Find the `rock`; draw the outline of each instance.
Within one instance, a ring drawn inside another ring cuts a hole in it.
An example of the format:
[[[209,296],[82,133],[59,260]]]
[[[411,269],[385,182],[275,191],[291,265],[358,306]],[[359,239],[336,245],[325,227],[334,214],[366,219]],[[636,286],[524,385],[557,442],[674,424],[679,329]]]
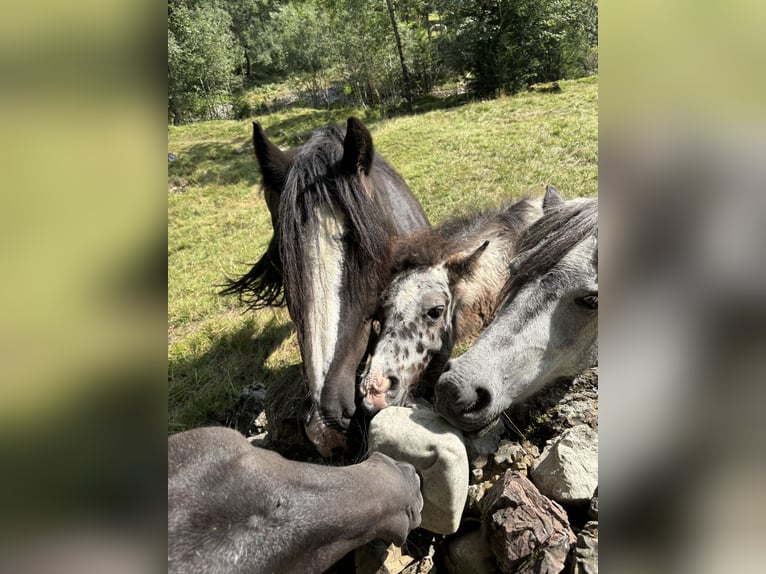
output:
[[[496,570],[494,555],[488,543],[478,529],[463,535],[459,535],[449,542],[445,550],[444,563],[448,574],[494,574]]]
[[[429,552],[418,558],[411,555],[402,548],[393,545],[380,547],[379,540],[356,549],[354,556],[356,574],[427,574],[433,570],[433,548],[429,547]]]
[[[508,467],[515,461],[522,460],[527,451],[518,443],[506,440],[502,440],[498,446],[493,458],[493,462],[498,465],[504,465]]]
[[[486,455],[482,455],[475,458],[471,460],[471,469],[482,469],[486,467],[489,461],[488,457]]]
[[[465,436],[463,438],[465,444],[469,459],[473,460],[478,457],[492,455],[496,451],[501,440],[505,432],[505,428],[500,418],[481,431],[477,435]]]
[[[178,161],[178,157],[174,154],[172,153],[168,153],[168,162]]]
[[[480,503],[489,488],[491,488],[493,483],[489,481],[485,481],[479,484],[471,484],[468,488],[466,504],[464,510],[464,516],[475,517],[480,517],[482,513],[483,508]]]
[[[598,520],[598,486],[596,488],[590,502],[588,512],[588,517],[593,520]]]
[[[529,479],[514,471],[507,471],[485,496],[486,509],[482,522],[491,548],[502,572],[518,574],[547,573],[558,573],[563,571],[570,547],[576,540],[568,522],[567,514],[559,504],[543,496]]]
[[[430,545],[428,554],[420,558],[415,560],[406,567],[400,574],[428,574],[435,571],[434,564],[434,547]]]
[[[531,479],[543,494],[563,504],[581,504],[589,501],[598,483],[598,433],[584,423],[566,431],[546,447],[531,471]]]
[[[401,548],[394,545],[391,545],[388,550],[384,564],[383,563],[384,572],[388,574],[400,574],[409,565],[415,560],[410,556],[404,553]]]
[[[594,521],[586,523],[582,531],[578,534],[574,554],[574,558],[572,563],[571,574],[598,574],[598,523]]]
[[[567,429],[580,424],[587,424],[593,428],[598,428],[598,368],[596,365],[573,379],[562,379],[546,387],[525,401],[513,405],[505,412],[514,424],[531,443],[542,444],[560,434]]]
[[[379,451],[399,461],[408,462],[414,465],[421,477],[421,489],[425,505],[421,512],[421,527],[438,534],[451,534],[458,530],[466,500],[469,480],[469,467],[467,453],[462,441],[462,433],[450,425],[439,415],[430,410],[421,408],[389,407],[379,412],[372,420],[369,427],[368,446],[370,452]]]
[[[247,437],[260,434],[267,430],[268,424],[268,418],[265,411],[267,390],[266,385],[260,382],[255,382],[243,388],[234,407],[233,412],[229,417],[231,423],[233,427]]]

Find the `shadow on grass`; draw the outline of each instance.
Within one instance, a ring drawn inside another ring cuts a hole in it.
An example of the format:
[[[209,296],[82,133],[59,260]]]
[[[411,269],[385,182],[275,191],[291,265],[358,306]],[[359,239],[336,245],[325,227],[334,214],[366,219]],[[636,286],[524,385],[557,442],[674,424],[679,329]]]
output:
[[[175,153],[179,159],[168,164],[168,177],[172,180],[186,180],[197,185],[225,185],[245,183],[250,186],[260,182],[260,178],[252,149],[244,133],[242,138],[227,143],[207,142],[194,144],[184,151]]]
[[[273,318],[259,333],[252,319],[235,332],[221,334],[204,353],[179,360],[170,360],[168,367],[168,392],[169,432],[176,432],[206,425],[220,425],[226,423],[227,416],[236,402],[243,388],[258,382],[267,386],[282,376],[284,370],[275,371],[266,366],[267,359],[294,330],[293,323],[281,323]]]

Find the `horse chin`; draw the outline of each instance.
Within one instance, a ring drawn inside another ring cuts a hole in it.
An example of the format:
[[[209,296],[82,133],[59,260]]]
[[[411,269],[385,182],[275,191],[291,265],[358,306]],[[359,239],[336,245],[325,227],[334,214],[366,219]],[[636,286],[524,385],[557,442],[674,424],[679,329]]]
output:
[[[331,427],[320,417],[314,415],[305,428],[306,433],[309,439],[315,446],[320,455],[326,458],[332,456],[336,450],[344,451],[347,445],[345,435],[341,432]]]
[[[481,435],[481,432],[493,423],[495,419],[483,417],[480,418],[471,416],[470,414],[465,414],[457,416],[451,413],[440,412],[441,416],[447,420],[451,425],[466,433]]]

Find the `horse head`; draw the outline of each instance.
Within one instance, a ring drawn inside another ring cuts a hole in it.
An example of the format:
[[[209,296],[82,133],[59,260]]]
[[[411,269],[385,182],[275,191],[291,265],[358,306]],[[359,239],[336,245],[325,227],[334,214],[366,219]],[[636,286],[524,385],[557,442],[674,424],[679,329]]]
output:
[[[260,125],[254,121],[253,143],[263,181],[265,199],[271,215],[274,234],[267,251],[245,276],[231,283],[224,292],[246,293],[250,306],[255,308],[285,301],[296,328],[308,398],[304,422],[308,437],[325,457],[345,445],[345,432],[355,411],[355,376],[368,346],[372,318],[378,298],[389,278],[391,236],[429,226],[423,210],[402,179],[375,151],[370,133],[358,119],[349,118],[345,130],[333,125],[315,131],[301,147],[285,152],[270,142]]]
[[[454,345],[455,299],[455,285],[472,274],[490,241],[485,241],[476,248],[465,253],[455,254],[446,261],[427,267],[419,267],[396,275],[382,297],[377,316],[381,326],[379,336],[369,363],[363,375],[360,387],[363,408],[370,416],[386,406],[406,404],[412,390],[429,370],[441,371]]]
[[[497,419],[512,402],[521,401],[549,383],[561,377],[575,376],[593,364],[597,355],[598,278],[598,204],[596,199],[563,200],[551,185],[543,205],[544,216],[521,234],[511,269],[511,278],[504,289],[505,300],[493,321],[466,353],[448,363],[435,388],[435,408],[455,426],[467,431],[478,430]]]

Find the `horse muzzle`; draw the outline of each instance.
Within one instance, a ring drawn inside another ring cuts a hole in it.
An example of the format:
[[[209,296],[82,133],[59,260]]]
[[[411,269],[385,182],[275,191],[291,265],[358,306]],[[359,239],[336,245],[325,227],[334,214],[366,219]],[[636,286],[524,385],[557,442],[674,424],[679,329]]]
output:
[[[452,425],[466,432],[478,431],[490,424],[493,420],[492,412],[493,396],[489,389],[481,385],[474,385],[461,380],[454,373],[446,372],[440,377],[434,389],[435,397],[435,409]]]
[[[330,457],[337,451],[344,451],[347,445],[346,436],[342,431],[331,426],[322,418],[318,411],[314,411],[305,426],[306,435],[315,446],[320,455],[324,457]]]

